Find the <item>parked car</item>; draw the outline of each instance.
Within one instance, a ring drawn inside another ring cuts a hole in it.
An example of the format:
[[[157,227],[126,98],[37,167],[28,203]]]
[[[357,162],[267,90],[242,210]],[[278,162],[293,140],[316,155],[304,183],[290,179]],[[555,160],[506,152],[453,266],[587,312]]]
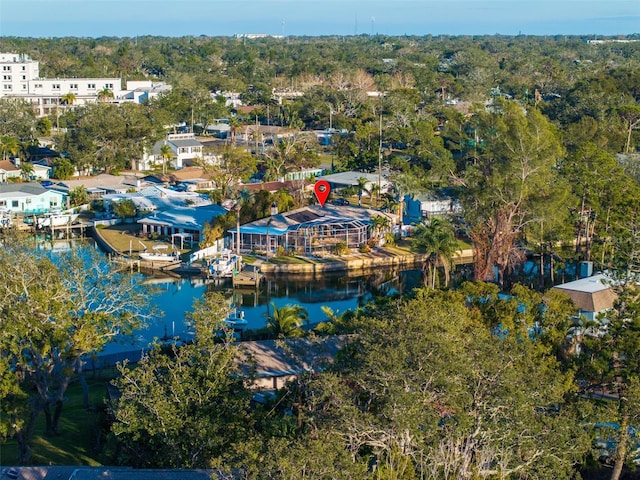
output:
[[[350,204],[349,200],[342,198],[337,198],[332,201],[332,204],[340,206],[346,206],[350,205]]]

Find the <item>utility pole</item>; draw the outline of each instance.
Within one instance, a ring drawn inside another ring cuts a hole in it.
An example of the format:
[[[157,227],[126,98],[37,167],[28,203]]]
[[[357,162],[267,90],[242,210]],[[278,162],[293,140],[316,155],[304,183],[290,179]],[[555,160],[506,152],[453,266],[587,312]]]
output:
[[[256,131],[255,136],[256,134],[255,140],[256,152],[256,156],[260,155],[259,154],[258,146],[259,144],[258,140],[259,136],[259,129],[258,116],[256,113]]]
[[[379,129],[379,141],[378,164],[378,200],[380,199],[381,193],[381,188],[382,166],[382,143],[383,145],[382,138],[382,111],[380,112]]]

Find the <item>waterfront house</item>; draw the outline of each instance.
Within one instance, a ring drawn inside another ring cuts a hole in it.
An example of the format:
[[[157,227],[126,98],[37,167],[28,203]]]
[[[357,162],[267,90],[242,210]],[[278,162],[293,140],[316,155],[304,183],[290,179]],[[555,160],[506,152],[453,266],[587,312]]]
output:
[[[32,182],[28,183],[10,183],[0,184],[0,209],[4,210],[8,210],[13,214],[33,215],[47,213],[53,209],[59,209],[65,207],[65,195],[59,192],[47,189],[38,183]]]
[[[48,188],[67,194],[72,190],[78,187],[82,187],[86,189],[87,193],[94,198],[100,198],[106,194],[123,193],[141,188],[145,185],[144,180],[134,175],[121,175],[99,174],[100,175],[89,177],[84,177],[67,180],[57,181]]]
[[[205,224],[214,222],[216,218],[228,212],[221,206],[213,204],[192,207],[194,206],[183,206],[162,210],[157,210],[141,219],[136,222],[142,226],[142,233],[145,235],[157,235],[161,237],[170,237],[178,234],[187,235],[195,242],[202,241]]]
[[[206,195],[202,195],[194,192],[186,192],[178,191],[164,187],[160,185],[151,185],[136,191],[129,191],[122,193],[114,193],[102,195],[102,199],[105,204],[106,209],[110,209],[112,204],[126,200],[132,201],[137,209],[138,213],[147,213],[155,211],[162,211],[177,208],[204,206],[208,206],[212,203]]]
[[[373,227],[375,217],[379,216],[386,217],[390,226],[394,224],[393,216],[372,209],[324,204],[326,206],[313,205],[280,214],[277,214],[240,226],[240,252],[265,251],[271,254],[277,252],[279,248],[305,255],[323,255],[330,252],[340,243],[344,243],[347,248],[354,249],[363,244],[367,244],[372,237],[378,234]],[[236,245],[237,231],[232,228],[233,245]]]

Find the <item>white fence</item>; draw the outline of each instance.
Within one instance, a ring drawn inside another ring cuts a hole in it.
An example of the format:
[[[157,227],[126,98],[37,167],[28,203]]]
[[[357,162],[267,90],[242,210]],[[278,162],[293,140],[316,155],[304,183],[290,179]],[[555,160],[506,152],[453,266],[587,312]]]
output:
[[[216,245],[204,248],[195,252],[190,256],[189,261],[190,264],[196,261],[209,257],[213,256],[219,252],[217,243]]]

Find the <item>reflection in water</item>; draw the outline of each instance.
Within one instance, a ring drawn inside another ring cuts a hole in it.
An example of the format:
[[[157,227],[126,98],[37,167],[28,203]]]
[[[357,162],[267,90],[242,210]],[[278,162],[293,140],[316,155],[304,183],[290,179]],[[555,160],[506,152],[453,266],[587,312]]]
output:
[[[136,333],[136,348],[144,347],[155,338],[178,337],[183,340],[191,337],[185,322],[185,313],[191,310],[194,300],[201,297],[208,290],[220,292],[243,311],[248,322],[247,328],[258,329],[266,326],[266,319],[272,302],[278,307],[289,304],[298,304],[307,309],[311,324],[327,320],[320,307],[328,306],[338,314],[364,305],[377,295],[402,294],[422,284],[421,272],[416,270],[402,271],[391,269],[378,269],[365,275],[353,277],[338,273],[315,278],[300,278],[295,276],[268,278],[259,289],[232,289],[230,284],[220,284],[197,277],[176,279],[172,277],[148,276],[142,280],[142,284],[149,285],[150,289],[156,292],[152,301],[165,315],[150,322],[147,328]],[[104,353],[132,350],[130,341],[125,344],[109,344]]]
[[[402,294],[422,285],[422,273],[418,270],[401,271],[393,268],[378,268],[355,276],[353,272],[339,272],[311,278],[292,275],[267,278],[260,289],[232,289],[230,283],[220,285],[200,277],[180,278],[165,276],[138,276],[142,285],[148,286],[151,296],[150,302],[164,314],[150,321],[146,328],[134,333],[133,337],[122,338],[116,343],[109,343],[102,354],[140,350],[156,339],[179,337],[186,341],[192,337],[185,323],[185,313],[192,310],[194,300],[202,297],[206,290],[220,291],[232,303],[241,308],[248,322],[247,328],[258,329],[265,326],[271,302],[279,307],[288,304],[298,304],[307,309],[311,324],[327,320],[320,307],[328,306],[337,314],[363,306],[378,295]],[[74,248],[97,248],[92,241],[73,240],[69,242],[37,242],[37,248],[49,252],[52,258]]]

